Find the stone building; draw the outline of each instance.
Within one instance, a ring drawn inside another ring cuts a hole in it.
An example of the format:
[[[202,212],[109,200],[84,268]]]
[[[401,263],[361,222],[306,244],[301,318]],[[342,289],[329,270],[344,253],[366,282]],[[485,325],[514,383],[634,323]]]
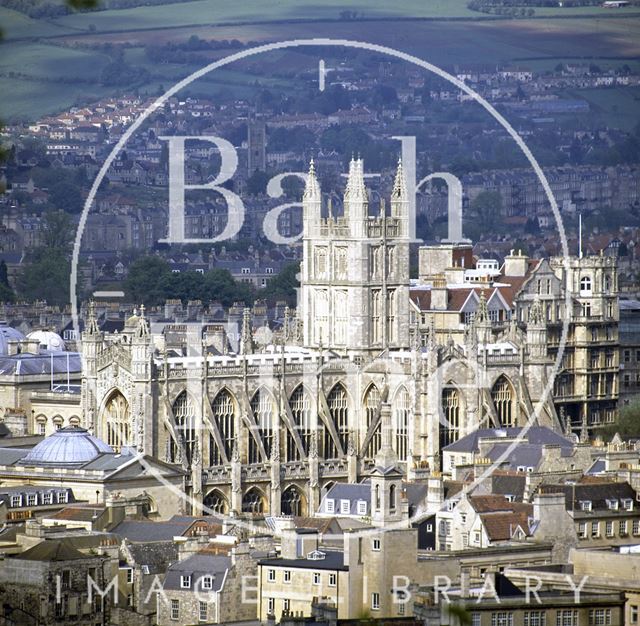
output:
[[[81,402],[83,425],[117,451],[129,447],[181,467],[187,472],[186,491],[191,498],[191,513],[305,514],[317,510],[322,496],[335,482],[356,482],[369,473],[384,436],[382,424],[387,419],[391,444],[399,459],[399,471],[411,480],[417,468],[441,469],[441,448],[479,427],[522,426],[533,416],[539,425],[562,429],[553,401],[542,393],[553,361],[547,353],[547,326],[539,301],[535,298],[521,328],[501,318],[502,330],[492,323],[493,302],[479,296],[476,315],[450,323],[450,332],[427,332],[421,345],[410,300],[408,204],[403,169],[399,164],[389,206],[370,211],[362,160],[350,164],[342,214],[335,214],[330,202],[325,203],[312,165],[303,198],[304,226],[302,276],[298,313],[286,312],[281,329],[254,329],[249,309],[244,312],[238,350],[197,330],[186,334],[182,345],[169,347],[162,336],[154,337],[143,310],[129,318],[121,333],[102,333],[90,310],[82,341],[83,372]],[[455,245],[446,254],[467,255],[465,244]],[[433,329],[434,321],[425,313],[424,330]]]
[[[90,626],[107,621],[111,603],[109,595],[104,598],[94,589],[90,589],[89,576],[100,590],[104,590],[110,581],[110,556],[88,555],[75,548],[69,540],[45,540],[12,558],[5,558],[0,569],[0,599],[3,605],[3,614],[7,624],[39,624],[46,625],[74,623],[83,626]]]

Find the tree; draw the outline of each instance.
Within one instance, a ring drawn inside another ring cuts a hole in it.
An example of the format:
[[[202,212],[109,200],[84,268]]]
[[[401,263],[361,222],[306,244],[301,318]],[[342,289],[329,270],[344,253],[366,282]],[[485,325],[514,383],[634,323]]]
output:
[[[44,216],[44,225],[42,234],[44,247],[54,249],[66,249],[70,244],[72,240],[74,229],[72,221],[69,215],[65,211],[48,211]]]
[[[496,229],[502,214],[503,205],[500,193],[495,191],[481,191],[471,203],[471,208],[477,215],[484,228],[484,232],[490,231]]]
[[[125,292],[130,301],[136,302],[136,301],[151,305],[158,305],[165,301],[164,293],[161,287],[161,281],[166,275],[171,274],[170,265],[164,260],[155,256],[147,256],[139,259],[130,266],[127,277],[124,282],[124,286]]]
[[[13,302],[15,299],[15,295],[9,283],[8,278],[8,273],[7,266],[4,260],[0,260],[0,302]]]
[[[618,418],[616,422],[604,428],[601,432],[605,438],[610,439],[617,433],[624,439],[635,438],[640,437],[640,400],[636,400],[620,409]]]
[[[255,195],[264,194],[266,191],[266,187],[270,178],[268,174],[264,172],[256,170],[247,180],[247,192],[251,195]]]
[[[298,278],[300,267],[300,262],[287,264],[278,275],[271,279],[261,293],[262,296],[272,301],[285,300],[291,305],[295,305],[297,292],[300,285]]]
[[[46,300],[49,305],[63,306],[69,304],[69,289],[70,263],[64,251],[56,248],[38,248],[32,255],[31,262],[25,266],[18,278],[18,291],[23,298],[30,301],[41,300]]]

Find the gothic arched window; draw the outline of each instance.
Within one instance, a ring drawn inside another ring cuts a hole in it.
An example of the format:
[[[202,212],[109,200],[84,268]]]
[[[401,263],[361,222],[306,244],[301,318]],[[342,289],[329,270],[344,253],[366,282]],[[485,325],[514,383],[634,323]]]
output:
[[[514,394],[512,386],[508,380],[502,375],[496,382],[492,389],[491,394],[499,424],[500,426],[507,427],[513,426],[515,421],[514,398]]]
[[[459,438],[460,424],[460,395],[458,390],[453,387],[448,387],[443,390],[442,397],[442,417],[439,425],[440,443],[440,449],[454,442]]]
[[[106,426],[106,438],[107,442],[116,452],[120,452],[123,446],[127,446],[131,445],[131,417],[128,403],[125,397],[117,390],[109,399],[106,403],[103,422]]]
[[[389,506],[390,510],[394,510],[396,507],[397,494],[396,493],[396,486],[392,484],[390,487],[389,494]]]
[[[203,505],[207,508],[203,511],[205,515],[218,513],[219,514],[226,514],[228,511],[228,505],[226,497],[218,490],[213,490],[206,495],[203,501]]]
[[[371,385],[367,391],[364,400],[364,406],[367,431],[368,432],[374,421],[379,415],[380,402],[381,400],[380,394],[376,386]],[[381,424],[379,421],[367,446],[366,455],[369,458],[374,458],[381,446]]]
[[[195,422],[195,406],[185,390],[175,400],[172,408],[178,434],[182,439],[186,456],[187,465],[191,463],[194,449],[196,445],[197,433],[197,426]],[[174,442],[172,448],[171,461],[177,460],[177,449]]]
[[[252,486],[244,495],[242,501],[242,513],[252,513],[254,514],[263,513],[265,509],[265,500],[264,496],[260,490]]]
[[[254,394],[250,404],[258,429],[256,433],[249,433],[249,463],[258,463],[262,461],[257,443],[255,437],[258,436],[262,440],[267,456],[270,456],[274,440],[274,420],[275,410],[273,398],[265,389],[260,389]]]
[[[309,448],[312,431],[311,424],[311,414],[310,401],[301,384],[294,391],[290,400],[290,406],[295,427],[301,439],[305,453],[309,453]],[[286,461],[295,461],[300,460],[300,453],[291,432],[287,429],[286,450]]]
[[[297,487],[292,485],[283,492],[281,499],[281,511],[282,515],[301,516],[305,514],[304,507],[304,499],[302,493]]]
[[[222,441],[222,445],[227,459],[231,458],[235,440],[235,403],[229,391],[223,390],[217,395],[212,403],[212,408],[213,418],[219,430]],[[221,465],[224,461],[223,456],[221,452],[212,437],[210,443],[210,465]]]
[[[337,384],[332,390],[327,399],[330,414],[330,418],[334,423],[342,449],[346,449],[348,434],[348,400],[346,391],[341,384]],[[324,432],[324,458],[337,458],[338,451],[328,429]]]
[[[406,460],[408,453],[408,431],[409,419],[411,411],[411,400],[408,391],[403,387],[396,396],[396,400],[394,404],[393,413],[395,440],[395,446],[396,452],[400,460]]]

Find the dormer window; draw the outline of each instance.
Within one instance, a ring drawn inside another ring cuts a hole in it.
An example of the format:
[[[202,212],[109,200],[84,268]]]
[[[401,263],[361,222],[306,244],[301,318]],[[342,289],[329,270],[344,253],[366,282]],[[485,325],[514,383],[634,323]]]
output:
[[[623,498],[622,503],[624,510],[628,511],[632,511],[634,507],[633,506],[633,500],[630,498]]]
[[[184,589],[189,589],[191,586],[191,575],[181,575],[180,580],[180,587]]]
[[[607,499],[606,501],[608,509],[613,510],[618,510],[619,506],[619,503],[617,499]]]
[[[202,577],[202,589],[205,590],[211,590],[213,587],[213,580],[212,576],[208,575]]]
[[[351,508],[351,504],[349,500],[347,499],[341,499],[340,502],[340,513],[343,515],[349,515],[350,513]]]
[[[592,509],[592,502],[590,501],[580,501],[580,509],[583,511],[591,511]]]
[[[11,507],[18,507],[22,506],[22,495],[18,494],[14,495],[12,495],[10,499],[11,505]]]
[[[330,498],[329,497],[326,501],[325,505],[325,509],[327,513],[329,513],[333,514],[335,511],[335,500]]]
[[[367,513],[367,505],[366,501],[360,499],[357,503],[357,511],[358,515],[366,515]]]

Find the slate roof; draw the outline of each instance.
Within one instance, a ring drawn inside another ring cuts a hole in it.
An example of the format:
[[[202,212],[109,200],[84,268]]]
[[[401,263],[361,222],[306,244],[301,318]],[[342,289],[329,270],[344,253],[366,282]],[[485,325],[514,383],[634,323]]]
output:
[[[178,547],[176,543],[171,540],[166,542],[132,543],[126,546],[134,560],[135,564],[142,566],[147,566],[149,574],[154,574],[165,573],[170,563],[175,562],[178,558]]]
[[[500,428],[477,429],[442,449],[445,452],[453,452],[470,453],[479,451],[479,440],[482,438],[495,438],[514,439],[518,437],[524,428],[516,427]],[[524,436],[523,440],[530,444],[549,445],[558,445],[564,448],[574,448],[574,442],[559,434],[547,427],[541,426],[533,426],[529,428]]]
[[[232,561],[230,557],[205,553],[198,553],[189,557],[170,566],[167,570],[163,585],[164,590],[187,590],[181,586],[181,576],[186,575],[191,575],[191,590],[207,591],[201,588],[202,582],[201,577],[208,575],[213,577],[213,586],[212,591],[219,591],[222,587],[225,579],[226,573],[231,567]]]
[[[270,559],[264,559],[259,561],[259,565],[265,566],[288,567],[294,569],[331,570],[348,571],[348,566],[344,565],[344,556],[343,552],[337,551],[325,551],[320,549],[325,555],[323,559],[309,559],[305,558],[289,559],[278,558]]]
[[[206,523],[210,535],[220,534],[222,527],[217,520],[204,518],[185,516],[176,516],[166,521],[130,520],[121,521],[111,532],[133,542],[171,541],[175,536],[185,536],[195,523]]]
[[[508,473],[497,470],[492,473],[492,493],[498,495],[512,495],[522,500],[526,484],[526,475],[522,473]]]
[[[607,500],[618,499],[616,500],[630,499],[637,504],[637,493],[629,483],[623,482],[600,481],[594,482],[558,485],[557,490],[565,493],[565,500],[567,511],[581,511],[581,501],[590,501],[592,504],[592,512],[602,511],[615,512],[608,507]],[[636,513],[640,510],[634,504],[634,509]],[[545,486],[545,490],[549,490],[549,486]]]

